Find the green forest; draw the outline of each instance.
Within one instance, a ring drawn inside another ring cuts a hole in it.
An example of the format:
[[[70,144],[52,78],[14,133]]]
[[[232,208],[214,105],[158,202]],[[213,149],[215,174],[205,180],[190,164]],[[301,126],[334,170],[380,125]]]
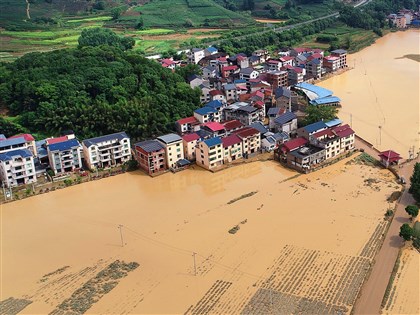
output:
[[[66,49],[43,53],[30,53],[13,62],[0,64],[0,107],[7,109],[10,116],[18,116],[12,123],[2,119],[0,123],[6,131],[26,130],[44,135],[57,135],[64,130],[73,130],[79,137],[84,138],[125,130],[132,138],[141,139],[151,137],[173,130],[175,120],[188,116],[199,106],[199,91],[191,89],[182,76],[163,68],[160,64],[130,52],[125,52],[117,47],[104,45],[102,46],[87,46],[74,49]]]

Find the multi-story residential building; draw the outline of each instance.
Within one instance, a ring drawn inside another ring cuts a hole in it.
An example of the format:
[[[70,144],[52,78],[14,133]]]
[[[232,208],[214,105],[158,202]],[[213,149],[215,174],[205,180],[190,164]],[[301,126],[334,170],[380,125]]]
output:
[[[303,172],[307,172],[311,170],[311,168],[315,167],[325,161],[325,149],[308,144],[300,148],[292,151],[287,154],[287,165],[290,167]]]
[[[193,116],[185,118],[183,118],[175,122],[177,132],[181,135],[187,133],[198,131],[200,127],[200,123],[198,119]]]
[[[323,121],[319,121],[314,123],[298,129],[297,132],[298,136],[306,139],[309,140],[309,137],[317,132],[327,129],[328,129],[328,127]]]
[[[199,143],[196,149],[196,161],[197,165],[210,170],[220,167],[223,163],[223,144],[221,138],[215,137],[199,142]]]
[[[279,87],[283,87],[288,86],[288,72],[286,71],[268,71],[266,74],[267,82],[271,85],[273,89],[275,89]]]
[[[294,64],[294,57],[290,56],[284,56],[279,59],[283,67],[288,66],[293,66]]]
[[[257,50],[252,53],[253,56],[257,56],[259,59],[259,63],[263,63],[267,61],[270,57],[268,50],[262,49],[258,50]]]
[[[227,100],[223,92],[219,90],[211,90],[209,93],[211,101],[218,101],[225,104]]]
[[[0,178],[3,184],[7,187],[14,187],[19,185],[33,183],[37,181],[32,152],[27,149],[18,149],[0,153]]]
[[[227,101],[232,100],[237,100],[238,97],[237,92],[237,86],[234,84],[226,84],[222,86],[225,93],[226,99]]]
[[[222,137],[226,135],[226,131],[224,125],[218,122],[209,122],[202,125],[201,128],[203,130],[207,133],[205,134],[209,134],[213,137],[217,136]]]
[[[222,79],[223,78],[227,78],[232,75],[236,73],[238,73],[239,69],[238,66],[234,65],[230,65],[232,66],[226,66],[222,67],[221,72]]]
[[[238,120],[229,120],[224,123],[224,125],[227,135],[230,135],[231,133],[244,127],[244,125]]]
[[[355,133],[352,129],[347,123],[346,125],[338,126],[332,128],[333,132],[340,138],[340,148],[342,152],[354,149],[355,137]]]
[[[47,149],[49,161],[50,166],[54,173],[57,174],[66,172],[70,172],[82,168],[81,155],[81,145],[77,139],[71,139],[65,141],[54,143],[47,145]]]
[[[166,164],[168,168],[174,168],[179,160],[184,159],[184,154],[183,143],[182,139],[179,135],[175,134],[168,134],[163,136],[157,137],[157,140],[164,146],[166,154]]]
[[[343,68],[347,67],[347,51],[342,49],[336,49],[338,50],[334,50],[331,52],[331,56],[338,57],[339,59],[338,69],[339,68]]]
[[[156,140],[148,140],[134,144],[134,148],[135,158],[139,163],[139,167],[145,171],[152,176],[163,172],[167,169],[166,162],[166,154],[164,146],[160,142]]]
[[[269,71],[280,71],[280,70],[282,66],[282,62],[279,60],[275,59],[271,59],[266,62],[266,69]]]
[[[2,137],[0,137],[0,153],[5,152],[11,151],[19,149],[29,149],[35,157],[37,154],[35,140],[32,135],[28,134],[20,134],[22,135],[18,135],[7,138],[2,135]]]
[[[287,69],[288,75],[288,84],[291,85],[297,84],[302,82],[304,81],[304,77],[306,73],[306,69],[298,67],[286,66],[285,69]]]
[[[224,163],[229,163],[235,160],[241,159],[243,155],[242,148],[242,139],[237,136],[237,135],[233,134],[226,137],[222,138],[223,147],[224,151]]]
[[[86,163],[89,169],[93,170],[99,168],[110,167],[125,163],[131,159],[130,139],[125,132],[120,132],[94,138],[87,139],[82,142],[83,151]]]
[[[306,72],[307,76],[311,78],[317,79],[321,78],[322,74],[322,70],[321,61],[317,59],[312,59],[314,60],[309,61],[305,64]]]
[[[242,80],[246,80],[247,82],[250,80],[255,79],[259,76],[259,72],[250,67],[246,68],[242,68],[239,73],[239,78]]]
[[[242,124],[247,126],[256,121],[262,121],[265,115],[264,110],[247,104],[248,103],[236,103],[227,107],[224,112],[225,116],[225,120],[239,120]]]
[[[323,65],[329,72],[333,72],[339,69],[340,67],[340,57],[329,55],[331,56],[324,57],[323,61]]]
[[[257,129],[250,127],[245,127],[241,129],[234,132],[234,134],[238,136],[242,141],[242,151],[245,156],[248,156],[259,152],[261,147],[261,138],[260,133]]]
[[[285,112],[285,108],[273,107],[271,108],[269,108],[267,112],[267,116],[269,120],[269,128],[270,130],[274,130],[275,124],[274,125],[274,120]]]
[[[192,49],[187,54],[189,64],[190,63],[194,64],[198,64],[199,61],[205,57],[205,51],[202,49],[198,48],[194,48]]]
[[[274,119],[274,128],[276,132],[283,132],[287,133],[289,136],[295,134],[298,127],[297,122],[297,116],[292,112],[287,111],[285,112]]]
[[[395,19],[395,24],[397,28],[406,28],[407,26],[407,20],[405,16],[403,15],[398,15]]]
[[[196,133],[190,133],[182,136],[183,141],[184,153],[184,157],[189,160],[192,161],[196,160],[195,153],[196,155],[195,149],[199,140],[200,140],[200,136]]]
[[[194,111],[194,116],[201,124],[206,123],[211,121],[215,121],[219,122],[221,118],[220,119],[220,114],[218,110],[211,107],[207,107],[205,106]]]
[[[340,139],[331,129],[327,129],[318,132],[310,136],[309,140],[312,145],[325,149],[325,156],[326,160],[333,158],[341,153],[340,143]]]

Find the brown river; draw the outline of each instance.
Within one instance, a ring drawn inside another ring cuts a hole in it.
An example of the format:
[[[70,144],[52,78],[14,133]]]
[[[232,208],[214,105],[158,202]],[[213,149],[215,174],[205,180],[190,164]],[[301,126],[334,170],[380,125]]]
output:
[[[276,288],[274,299],[280,313],[295,313],[294,305],[310,300],[313,313],[326,314],[337,306],[342,313],[349,314],[367,267],[372,261],[378,242],[372,235],[382,235],[386,226],[382,216],[392,204],[385,199],[400,187],[388,171],[344,161],[308,175],[300,175],[284,168],[275,162],[258,162],[236,166],[214,174],[198,168],[152,178],[140,172],[128,173],[1,205],[1,301],[11,298],[4,306],[8,313],[16,314],[20,309],[22,314],[62,314],[58,306],[108,265],[116,259],[139,262],[139,267],[123,278],[116,281],[116,285],[108,294],[96,293],[93,305],[89,306],[88,314],[202,314],[208,312],[238,314],[250,307],[262,288]],[[414,43],[419,41],[419,31],[390,34],[355,56],[357,68],[323,83],[343,99],[342,118],[347,120],[345,111],[353,112],[353,128],[373,143],[378,139],[377,123],[383,124],[382,145],[405,153],[418,135],[418,63],[408,59],[395,59],[407,54],[418,54]],[[77,305],[88,302],[72,298]],[[234,226],[236,233],[228,233]],[[22,310],[22,304],[31,303]],[[118,224],[123,225],[120,235]],[[355,268],[361,272],[348,272]],[[262,313],[272,312],[266,308]]]
[[[348,123],[352,123],[353,129],[377,148],[381,150],[393,149],[407,159],[410,149],[413,145],[416,154],[419,150],[420,129],[419,125],[420,115],[420,30],[411,30],[403,32],[391,33],[381,38],[373,45],[355,54],[350,55],[348,59],[348,65],[355,68],[351,70],[322,82],[319,85],[332,90],[336,95],[342,99],[342,109],[339,116]]]

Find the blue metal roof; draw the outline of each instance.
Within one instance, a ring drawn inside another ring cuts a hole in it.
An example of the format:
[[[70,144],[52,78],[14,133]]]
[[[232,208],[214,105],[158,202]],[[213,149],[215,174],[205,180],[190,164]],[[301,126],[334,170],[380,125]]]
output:
[[[159,141],[155,140],[145,140],[147,141],[140,142],[135,144],[135,147],[139,147],[149,153],[152,152],[156,152],[161,150],[165,148],[163,146]]]
[[[294,86],[303,90],[306,90],[313,93],[317,95],[317,98],[321,98],[325,97],[332,96],[333,92],[327,89],[317,86],[304,82],[294,85]]]
[[[290,112],[288,111],[274,119],[274,123],[280,125],[282,125],[291,121],[294,119],[297,119],[297,116],[292,112]]]
[[[276,107],[272,107],[271,109],[270,107],[267,113],[267,115],[277,115],[280,109],[281,108]]]
[[[207,51],[211,53],[214,52],[218,53],[216,52],[218,52],[217,48],[213,47],[210,47],[206,48]]]
[[[337,103],[341,101],[341,99],[335,96],[331,96],[329,97],[325,97],[316,99],[311,101],[310,103],[313,105],[320,105],[332,103]]]
[[[125,138],[128,138],[127,134],[124,132],[118,132],[120,133],[115,133],[98,137],[94,138],[87,139],[83,141],[83,144],[87,147],[89,147],[96,144],[107,141],[116,140],[121,140]]]
[[[207,115],[212,113],[216,113],[218,111],[213,108],[209,107],[204,106],[206,107],[204,107],[200,108],[194,111],[196,113],[200,115]]]
[[[19,150],[15,150],[3,153],[0,153],[0,161],[8,161],[15,157],[19,157],[24,158],[33,156],[32,155],[31,151],[28,150],[28,149],[17,149]]]
[[[4,134],[0,134],[0,139],[6,139],[6,136]]]
[[[284,141],[288,140],[290,138],[288,134],[285,132],[279,132],[274,134],[271,136],[277,140],[275,141],[282,139]]]
[[[330,121],[324,123],[329,127],[329,128],[340,125],[343,122],[339,119],[337,118]]]
[[[64,151],[75,148],[80,146],[80,144],[78,140],[76,139],[71,139],[66,141],[65,141],[49,145],[48,148],[49,151]]]
[[[210,102],[204,105],[206,106],[203,107],[210,107],[216,109],[220,109],[218,108],[222,107],[222,103],[218,100],[214,100]]]
[[[246,80],[244,79],[236,79],[235,81],[234,79],[234,84],[245,83],[246,83]]]
[[[261,122],[257,121],[258,122],[255,122],[251,124],[250,123],[250,127],[257,129],[261,134],[263,134],[267,132],[268,132],[268,130]]]
[[[311,133],[321,129],[325,129],[329,127],[322,121],[320,121],[303,127],[306,132]]]
[[[7,140],[1,140],[0,143],[0,148],[10,146],[21,144],[27,143],[23,136],[21,137],[5,139]]]
[[[215,138],[211,138],[203,141],[208,147],[212,147],[218,145],[218,144],[222,144],[222,141],[220,137],[213,137]]]

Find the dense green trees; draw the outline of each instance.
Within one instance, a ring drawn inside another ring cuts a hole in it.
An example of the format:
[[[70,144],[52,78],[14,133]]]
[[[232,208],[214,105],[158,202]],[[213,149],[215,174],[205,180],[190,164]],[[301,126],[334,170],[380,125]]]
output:
[[[124,130],[135,138],[147,138],[173,130],[173,122],[179,118],[189,116],[193,110],[199,107],[199,91],[192,90],[179,75],[163,68],[159,64],[132,53],[126,53],[117,48],[109,46],[92,47],[88,46],[77,49],[58,50],[46,53],[34,53],[28,54],[9,64],[0,64],[0,102],[10,110],[11,114],[20,115],[20,124],[33,132],[55,135],[66,129],[73,129],[80,138],[90,137]]]
[[[419,212],[419,208],[415,205],[408,205],[405,209],[405,211],[412,217],[410,218],[415,218],[417,217]]]
[[[415,200],[419,203],[420,203],[420,163],[416,163],[415,165],[413,174],[410,179],[411,183],[411,185],[409,191],[413,196]]]
[[[118,35],[111,30],[106,28],[101,28],[87,28],[83,30],[78,40],[79,48],[87,46],[96,46],[107,45],[117,47],[123,50],[127,50],[133,48],[135,42],[133,38],[127,37],[123,37]]]
[[[330,106],[318,106],[308,105],[305,110],[306,115],[304,122],[305,125],[311,124],[322,120],[324,121],[328,121],[336,118],[337,116],[338,111],[337,111],[336,107]]]
[[[413,235],[413,229],[410,225],[406,224],[403,224],[400,229],[400,231],[399,236],[403,238],[406,241],[408,241],[412,239]]]

